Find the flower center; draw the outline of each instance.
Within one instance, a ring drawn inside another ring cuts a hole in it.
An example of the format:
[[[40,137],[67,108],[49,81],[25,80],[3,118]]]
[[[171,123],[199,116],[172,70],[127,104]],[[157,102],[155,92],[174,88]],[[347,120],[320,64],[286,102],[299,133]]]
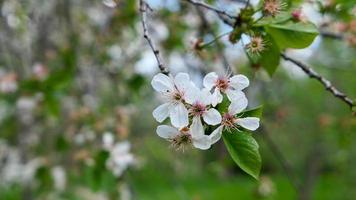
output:
[[[274,16],[280,13],[283,9],[284,8],[284,4],[279,1],[280,0],[266,0],[264,6],[264,11],[268,14],[272,16]]]
[[[193,104],[191,108],[191,113],[195,116],[202,116],[206,110],[206,106],[199,102],[197,102]]]
[[[180,130],[180,134],[179,134],[171,140],[171,144],[175,149],[180,150],[184,150],[188,146],[192,144],[192,138],[189,132],[189,128],[187,127],[185,127]]]
[[[236,126],[235,123],[236,119],[235,116],[228,113],[225,113],[223,116],[222,121],[222,125],[223,125],[229,128],[234,128]]]
[[[224,78],[218,78],[218,80],[216,82],[216,87],[220,89],[221,91],[225,91],[229,86],[229,80],[227,78],[223,77]]]
[[[172,100],[175,102],[183,102],[184,97],[184,93],[177,90],[173,92],[172,95]]]
[[[251,38],[251,42],[247,45],[246,46],[247,50],[252,53],[254,54],[258,54],[264,50],[265,48],[265,44],[262,38],[258,36],[256,36]]]

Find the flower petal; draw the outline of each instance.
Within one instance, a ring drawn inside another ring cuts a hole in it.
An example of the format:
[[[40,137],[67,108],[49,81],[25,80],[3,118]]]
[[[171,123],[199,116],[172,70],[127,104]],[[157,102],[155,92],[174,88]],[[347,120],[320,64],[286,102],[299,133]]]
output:
[[[184,91],[189,87],[191,83],[189,75],[186,73],[179,73],[175,76],[174,81],[174,83],[176,87],[177,87],[179,91]]]
[[[220,141],[221,135],[222,137],[222,133],[224,126],[222,125],[220,126],[213,131],[209,136],[210,140],[211,140],[211,144],[215,144],[219,139]]]
[[[172,78],[168,76],[161,73],[160,73],[156,75],[155,75],[152,80],[151,83],[152,87],[157,91],[159,92],[163,92],[172,91],[174,88],[174,84]]]
[[[188,103],[192,105],[194,103],[198,100],[199,100],[200,95],[199,97],[200,91],[199,89],[192,81],[189,86],[188,85],[188,89],[187,87],[184,94],[184,100]]]
[[[210,125],[216,125],[220,123],[221,123],[222,118],[221,115],[216,109],[212,108],[210,109],[206,112],[203,114],[203,118],[206,123]]]
[[[211,104],[214,108],[218,103],[221,103],[223,99],[223,98],[222,94],[221,94],[219,89],[217,88],[216,87],[211,97]]]
[[[240,118],[236,120],[236,124],[240,125],[241,126],[246,129],[253,131],[257,129],[259,127],[259,123],[260,119],[255,117],[247,117],[245,118]]]
[[[210,90],[214,87],[216,82],[218,78],[218,76],[215,72],[211,72],[209,73],[204,77],[203,82],[204,87]]]
[[[157,127],[156,132],[158,135],[159,136],[166,139],[171,139],[178,135],[180,133],[176,128],[166,125],[161,125]]]
[[[161,123],[162,122],[169,116],[169,109],[171,104],[167,103],[165,103],[159,106],[154,110],[152,114],[153,114],[153,116],[156,120],[156,121]]]
[[[231,105],[230,103],[228,110],[230,114],[234,115],[241,112],[245,109],[246,109],[247,105],[248,105],[248,101],[246,97],[241,91],[239,92],[243,94],[238,96],[240,97],[238,98],[237,98],[231,101]]]
[[[249,80],[246,76],[242,75],[236,75],[232,77],[228,80],[230,80],[230,84],[234,89],[239,90],[243,90],[245,88],[249,86]]]
[[[191,127],[190,128],[190,133],[193,138],[195,137],[199,137],[204,135],[204,128],[201,121],[200,117],[198,116],[199,117],[194,117],[192,123]]]
[[[199,101],[205,105],[210,105],[212,100],[212,95],[210,91],[211,90],[209,90],[206,88],[205,88],[200,91],[199,99],[200,97]]]
[[[210,148],[211,146],[210,138],[208,136],[204,135],[202,136],[201,136],[197,138],[192,138],[193,141],[192,142],[194,147],[195,147],[202,150],[206,150]]]
[[[170,111],[170,119],[173,126],[178,128],[182,128],[188,126],[188,111],[186,107],[181,103],[177,103],[179,104],[173,105],[171,106]]]
[[[226,92],[227,96],[230,101],[235,101],[233,100],[238,99],[246,96],[242,91],[233,89],[231,88],[227,89]]]

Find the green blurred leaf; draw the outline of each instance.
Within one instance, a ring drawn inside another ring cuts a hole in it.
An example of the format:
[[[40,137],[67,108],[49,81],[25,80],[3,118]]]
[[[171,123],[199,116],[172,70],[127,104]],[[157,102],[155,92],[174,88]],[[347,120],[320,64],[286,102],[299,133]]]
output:
[[[291,21],[281,24],[270,24],[265,26],[266,31],[270,34],[275,41],[279,47],[280,49],[291,48],[300,49],[308,47],[314,40],[317,35],[318,35],[318,31],[315,25],[311,23],[307,23],[301,22],[295,23]]]

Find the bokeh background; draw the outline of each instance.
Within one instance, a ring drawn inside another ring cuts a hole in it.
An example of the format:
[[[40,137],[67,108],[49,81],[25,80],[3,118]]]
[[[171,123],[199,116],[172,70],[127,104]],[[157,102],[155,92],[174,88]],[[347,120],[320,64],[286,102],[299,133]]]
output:
[[[149,32],[163,54],[164,62],[173,73],[188,72],[199,86],[205,72],[216,71],[222,73],[227,61],[235,72],[242,73],[250,78],[251,84],[247,91],[250,108],[264,104],[262,127],[253,135],[259,143],[263,162],[260,180],[255,180],[244,173],[235,165],[221,142],[206,151],[190,149],[183,153],[170,148],[169,143],[158,137],[154,131],[157,125],[152,116],[152,111],[160,102],[150,85],[150,80],[158,71],[156,60],[143,37],[138,10],[138,2],[133,0],[104,1],[98,0],[0,0],[0,196],[0,200],[35,199],[91,199],[95,200],[118,199],[160,200],[271,199],[333,199],[351,200],[356,198],[356,121],[347,105],[331,95],[316,81],[309,78],[298,68],[287,62],[282,62],[275,75],[271,79],[264,70],[249,64],[241,44],[231,45],[227,36],[220,39],[218,45],[213,45],[202,51],[195,51],[192,44],[199,38],[209,42],[213,38],[212,29],[217,34],[225,33],[229,28],[221,23],[214,13],[196,8],[183,1],[175,0],[147,0],[154,11],[149,13]],[[356,52],[351,39],[330,38],[319,36],[308,49],[287,51],[288,55],[307,63],[352,98],[356,98]],[[324,30],[337,34],[346,34],[343,28],[355,18],[355,1],[300,2],[306,16]],[[238,1],[220,0],[206,1],[233,14],[242,5]]]

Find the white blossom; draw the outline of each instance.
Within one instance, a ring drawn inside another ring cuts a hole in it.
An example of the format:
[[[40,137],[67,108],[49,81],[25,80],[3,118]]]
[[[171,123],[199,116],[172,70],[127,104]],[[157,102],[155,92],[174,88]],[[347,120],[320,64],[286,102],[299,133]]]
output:
[[[248,130],[254,131],[255,130],[259,127],[259,118],[255,117],[246,117],[238,116],[238,114],[245,110],[248,104],[248,101],[244,94],[242,93],[236,100],[232,102],[228,108],[228,112],[224,114],[223,115],[222,123],[219,127],[215,129],[209,137],[211,140],[212,144],[216,143],[221,137],[224,128],[229,129],[237,129],[240,127],[242,127]]]
[[[17,76],[15,73],[7,73],[9,74],[2,75],[0,78],[0,92],[5,93],[12,93],[16,91],[18,89]]]
[[[162,125],[158,126],[156,131],[159,136],[165,139],[166,139],[172,143],[172,146],[178,149],[184,149],[184,147],[191,144],[196,148],[203,150],[209,149],[211,145],[211,142],[210,137],[204,134],[204,130],[201,123],[198,122],[198,118],[194,118],[192,124],[190,128],[186,127],[179,129],[166,125]]]
[[[214,107],[219,103],[221,103],[223,99],[223,95],[220,93],[225,93],[230,101],[233,101],[241,96],[241,90],[249,86],[249,81],[247,77],[243,75],[235,75],[230,78],[222,76],[218,76],[215,72],[211,72],[204,77],[203,83],[204,87],[205,87],[210,90],[213,90],[212,99],[212,104]]]
[[[107,168],[111,170],[115,176],[120,177],[127,168],[132,165],[136,162],[136,160],[134,156],[130,151],[131,145],[128,141],[123,141],[125,142],[116,143],[110,150],[110,155],[106,163]]]
[[[201,118],[203,118],[203,120],[206,124],[211,125],[216,125],[220,123],[221,123],[222,118],[220,113],[215,108],[211,108],[210,105],[212,100],[212,96],[209,90],[205,88],[202,91],[197,88],[192,87],[192,90],[196,90],[193,93],[193,103],[190,108],[189,111],[190,115],[193,117],[193,121],[199,123],[199,127],[203,128]],[[198,130],[201,131],[205,131],[203,130]]]
[[[169,116],[171,121],[172,125],[178,128],[182,128],[188,126],[189,121],[188,118],[188,111],[184,103],[192,104],[194,97],[192,93],[195,92],[191,90],[193,84],[190,79],[189,75],[185,73],[178,73],[174,78],[160,73],[154,76],[151,84],[154,89],[160,93],[165,98],[166,102],[158,107],[153,111],[153,115],[156,120],[161,123]]]

